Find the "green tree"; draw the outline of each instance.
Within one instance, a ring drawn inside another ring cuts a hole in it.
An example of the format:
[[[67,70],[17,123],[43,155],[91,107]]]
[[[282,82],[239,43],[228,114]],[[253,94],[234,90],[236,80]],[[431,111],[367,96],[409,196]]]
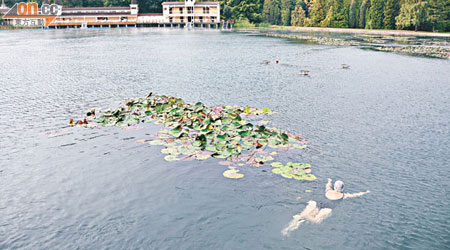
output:
[[[429,3],[429,18],[432,25],[432,28],[433,32],[436,28],[443,31],[450,29],[450,0],[430,0]]]
[[[228,20],[232,18],[232,8],[230,6],[225,4],[222,8],[222,19]]]
[[[244,18],[249,20],[249,21],[253,23],[262,21],[261,20],[260,7],[260,0],[243,0],[239,1],[234,1],[232,2],[238,3],[232,7],[232,14],[233,18],[237,19],[241,19]]]
[[[367,11],[368,0],[363,0],[360,7],[359,20],[359,28],[365,28],[366,13]]]
[[[330,24],[329,27],[337,27],[344,28],[348,27],[348,25],[349,5],[346,4],[344,0],[334,0],[330,1],[332,8],[333,6],[333,11]]]
[[[309,15],[311,22],[313,26],[319,26],[321,22],[325,19],[325,1],[323,0],[311,0],[309,4],[310,4]]]
[[[265,22],[278,25],[281,23],[281,4],[279,0],[265,0],[264,3],[263,12],[263,16],[264,22]]]
[[[427,1],[415,0],[407,0],[401,6],[399,15],[396,18],[396,24],[398,28],[403,29],[413,27],[416,32],[421,26],[425,24],[430,20],[429,16],[428,3]]]
[[[399,1],[397,0],[387,0],[384,7],[384,28],[387,29],[395,29],[395,19],[399,12]]]
[[[357,26],[356,9],[356,0],[352,0],[350,6],[349,10],[348,25],[349,28],[356,28]]]
[[[366,22],[366,28],[373,29],[383,29],[384,25],[384,0],[371,0],[371,5],[368,12],[368,19]]]
[[[330,27],[331,21],[332,21],[333,13],[333,5],[331,5],[324,20],[322,20],[322,22],[320,24],[321,27]]]
[[[304,26],[305,19],[306,17],[306,13],[304,9],[300,6],[298,6],[292,11],[291,18],[291,25],[294,26]]]
[[[260,0],[224,0],[220,2],[222,7],[222,16],[226,19],[246,19],[253,23],[261,21],[261,4]]]
[[[293,7],[293,1],[291,0],[281,0],[281,18],[282,24],[286,26],[290,25],[291,16],[291,12]]]

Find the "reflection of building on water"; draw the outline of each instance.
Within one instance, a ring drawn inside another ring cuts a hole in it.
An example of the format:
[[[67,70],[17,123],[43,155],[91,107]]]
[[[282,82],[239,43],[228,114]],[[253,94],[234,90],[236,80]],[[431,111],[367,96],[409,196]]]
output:
[[[49,28],[101,28],[124,27],[150,26],[167,27],[182,27],[231,28],[231,23],[220,21],[220,2],[197,2],[194,0],[188,0],[177,2],[162,2],[163,13],[139,13],[139,8],[136,0],[131,0],[129,7],[72,7],[70,8],[62,7],[60,0],[55,0],[55,4],[61,7],[60,13],[56,18],[49,26]],[[0,12],[4,14],[9,10],[4,4],[4,0],[2,0],[2,4],[0,8]],[[11,18],[8,23],[20,26],[20,22],[13,22]],[[44,4],[49,4],[49,0],[44,0]]]

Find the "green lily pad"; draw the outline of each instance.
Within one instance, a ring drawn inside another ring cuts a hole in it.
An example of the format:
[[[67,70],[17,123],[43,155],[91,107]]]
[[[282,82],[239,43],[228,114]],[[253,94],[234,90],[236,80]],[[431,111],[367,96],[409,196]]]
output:
[[[308,181],[312,181],[316,180],[316,176],[312,174],[308,174],[304,176],[303,179],[304,180]]]
[[[275,168],[279,168],[285,166],[280,162],[274,162],[270,165]]]
[[[172,147],[166,147],[168,148],[163,148],[161,151],[161,153],[166,154],[168,154],[176,156],[180,154],[177,149],[178,148]]]
[[[273,168],[272,171],[272,173],[279,174],[283,173],[282,172],[279,168]]]
[[[290,179],[294,176],[293,175],[289,173],[283,172],[281,174],[282,177]]]
[[[294,144],[291,146],[297,149],[304,149],[308,147],[305,145]]]
[[[166,145],[167,143],[165,141],[161,140],[153,140],[148,143],[151,145],[157,145],[161,146],[162,145]]]
[[[147,142],[151,145],[166,146],[160,151],[164,154],[168,154],[164,157],[166,161],[187,160],[206,160],[212,157],[222,159],[229,159],[233,166],[242,166],[246,164],[257,166],[273,161],[277,152],[271,153],[264,151],[267,147],[284,150],[297,148],[301,149],[305,148],[306,140],[300,140],[298,136],[274,127],[266,127],[270,122],[254,117],[275,113],[268,108],[259,109],[254,107],[246,107],[226,105],[220,105],[209,107],[200,102],[194,103],[187,103],[183,99],[175,97],[150,93],[146,97],[125,99],[116,109],[106,110],[95,109],[88,112],[87,117],[90,126],[96,127],[103,126],[123,126],[124,130],[145,128],[152,125],[141,127],[135,124],[151,122],[165,126],[154,136],[155,140]],[[279,174],[286,178],[301,180],[315,180],[315,175],[308,175],[310,171],[310,164],[298,163],[289,163],[285,165],[275,161],[272,165],[274,173]],[[231,169],[235,176],[241,176],[237,170]]]
[[[165,160],[169,162],[176,161],[180,160],[175,156],[173,155],[168,155],[164,157]]]
[[[223,174],[224,177],[232,179],[239,179],[244,177],[244,174],[239,173],[238,174],[239,170],[234,169],[231,169],[224,171]]]

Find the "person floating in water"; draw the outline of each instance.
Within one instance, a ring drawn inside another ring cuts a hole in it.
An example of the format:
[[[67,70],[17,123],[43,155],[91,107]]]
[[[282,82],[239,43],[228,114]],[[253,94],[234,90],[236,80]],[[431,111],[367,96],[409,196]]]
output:
[[[311,200],[306,207],[301,213],[294,216],[292,221],[289,224],[282,232],[283,235],[288,235],[292,231],[296,230],[300,225],[302,223],[308,220],[309,221],[315,223],[321,223],[325,219],[330,216],[332,211],[341,200],[348,198],[352,198],[361,196],[370,192],[368,189],[366,192],[353,193],[353,194],[343,192],[344,188],[344,182],[339,180],[334,183],[334,190],[332,187],[332,180],[328,178],[328,183],[326,184],[325,195],[326,199],[318,202]]]

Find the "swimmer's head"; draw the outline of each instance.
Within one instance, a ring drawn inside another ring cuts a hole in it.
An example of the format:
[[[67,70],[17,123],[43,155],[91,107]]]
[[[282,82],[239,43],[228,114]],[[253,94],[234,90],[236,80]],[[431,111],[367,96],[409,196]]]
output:
[[[339,180],[335,182],[334,186],[334,190],[338,192],[343,192],[344,188],[344,182],[340,180]]]

